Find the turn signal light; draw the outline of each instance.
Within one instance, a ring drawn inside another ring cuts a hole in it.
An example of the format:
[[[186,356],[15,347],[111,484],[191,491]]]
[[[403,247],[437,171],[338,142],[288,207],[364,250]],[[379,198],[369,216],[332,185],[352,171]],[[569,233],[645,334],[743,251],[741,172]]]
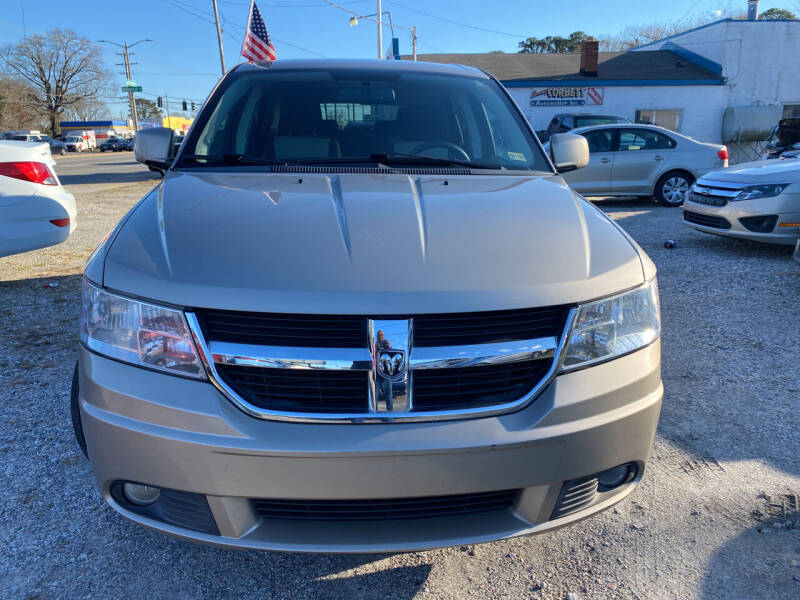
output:
[[[729,159],[729,155],[727,147],[724,147],[716,153],[721,160],[727,160]]]
[[[45,185],[58,185],[57,181],[54,174],[46,164],[38,162],[0,162],[0,176],[4,176]]]

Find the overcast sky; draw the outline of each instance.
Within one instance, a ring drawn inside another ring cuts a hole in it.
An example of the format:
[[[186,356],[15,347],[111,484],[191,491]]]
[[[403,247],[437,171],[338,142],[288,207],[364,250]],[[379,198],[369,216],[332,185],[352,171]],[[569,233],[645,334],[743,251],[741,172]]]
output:
[[[211,0],[36,0],[0,0],[0,45],[17,42],[24,33],[42,33],[54,27],[68,27],[91,40],[108,39],[119,42],[150,38],[154,41],[137,45],[132,75],[148,98],[169,94],[171,103],[184,99],[202,101],[219,78],[220,69]],[[383,0],[383,11],[389,10],[394,23],[403,27],[417,26],[420,53],[517,51],[517,42],[527,36],[564,35],[579,29],[596,36],[617,33],[627,26],[686,19],[717,10],[746,9],[746,0],[672,0],[661,2],[634,0],[494,0]],[[362,19],[357,27],[348,26],[349,13],[318,0],[267,0],[257,2],[280,58],[343,57],[373,58],[377,55],[376,25]],[[224,23],[224,48],[228,68],[237,62],[249,5],[246,0],[218,0]],[[344,9],[366,15],[376,12],[376,0],[331,0]],[[106,65],[116,73],[121,70],[115,48],[106,44]],[[798,2],[761,0],[761,11],[772,7],[797,8]],[[411,53],[408,31],[397,28],[402,53]],[[125,106],[124,100],[107,99],[116,118]],[[387,26],[383,37],[387,48],[391,35]]]

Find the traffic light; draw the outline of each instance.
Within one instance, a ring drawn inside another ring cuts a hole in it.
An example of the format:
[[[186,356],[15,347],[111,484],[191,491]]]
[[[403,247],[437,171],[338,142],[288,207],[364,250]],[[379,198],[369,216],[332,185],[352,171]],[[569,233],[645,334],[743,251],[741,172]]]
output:
[[[191,101],[191,110],[194,111],[196,110],[195,103],[194,101]]]
[[[157,97],[157,105],[159,108],[163,107],[163,104],[162,97],[158,96],[160,97]]]
[[[182,109],[183,111],[187,111],[187,102],[188,101],[184,100],[182,102]]]

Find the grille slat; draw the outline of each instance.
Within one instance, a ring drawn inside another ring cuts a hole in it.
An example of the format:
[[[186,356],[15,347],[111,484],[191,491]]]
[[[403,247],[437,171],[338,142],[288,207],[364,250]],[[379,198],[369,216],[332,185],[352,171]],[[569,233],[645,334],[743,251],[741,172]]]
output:
[[[341,413],[364,412],[366,405],[368,390],[367,373],[355,371],[323,371],[309,370],[295,371],[288,369],[265,368],[234,365],[218,365],[217,370],[223,380],[249,402],[257,407],[267,410],[294,412],[318,412]]]
[[[731,228],[731,224],[726,218],[683,210],[683,217],[685,221],[707,227],[727,230]]]
[[[260,516],[265,518],[340,521],[443,517],[508,509],[512,507],[519,490],[506,490],[494,492],[415,498],[373,499],[365,500],[305,500],[253,499],[253,505]]]

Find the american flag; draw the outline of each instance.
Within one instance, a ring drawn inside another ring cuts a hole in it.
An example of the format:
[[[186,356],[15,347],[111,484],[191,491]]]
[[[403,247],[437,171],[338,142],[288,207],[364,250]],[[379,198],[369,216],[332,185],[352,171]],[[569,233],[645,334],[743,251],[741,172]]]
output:
[[[249,62],[264,61],[272,61],[276,60],[276,51],[272,43],[259,10],[253,1],[251,9],[247,30],[242,50],[242,54]]]

